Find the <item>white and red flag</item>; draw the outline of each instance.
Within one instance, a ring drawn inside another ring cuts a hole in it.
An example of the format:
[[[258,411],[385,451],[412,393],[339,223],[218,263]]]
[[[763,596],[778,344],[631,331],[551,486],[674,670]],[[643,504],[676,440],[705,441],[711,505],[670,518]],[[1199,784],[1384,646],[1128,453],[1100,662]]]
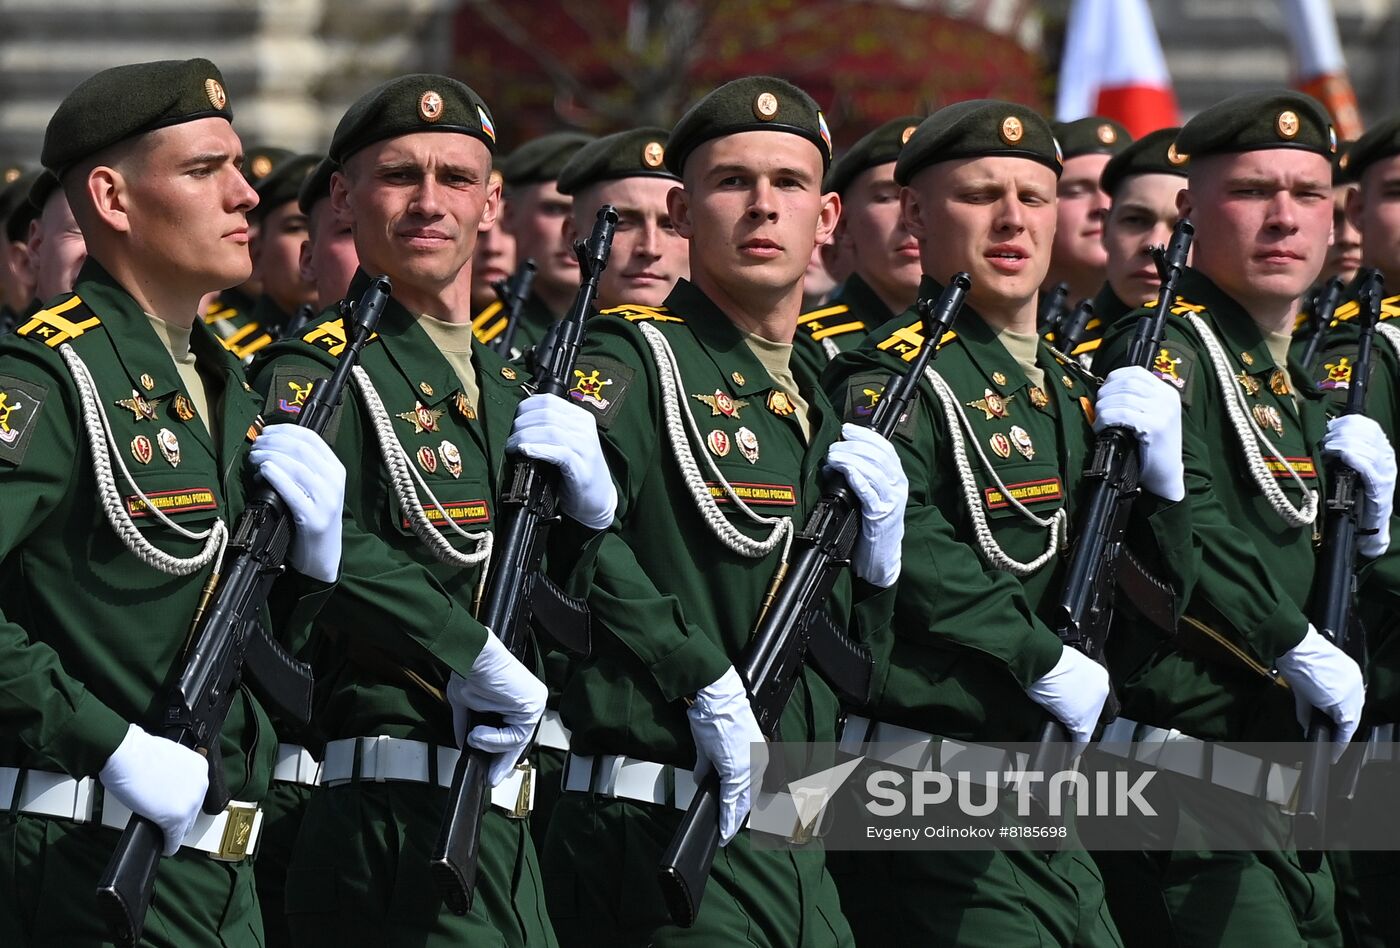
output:
[[[1070,8],[1059,78],[1056,114],[1060,121],[1070,121],[1090,115],[1098,115],[1118,120],[1135,138],[1157,129],[1180,124],[1177,105],[1158,35],[1146,0],[1073,0]]]
[[[1335,17],[1329,0],[1286,0],[1283,4],[1287,28],[1294,50],[1294,87],[1319,100],[1331,113],[1339,139],[1352,140],[1361,136],[1363,128],[1354,91],[1349,79]]]

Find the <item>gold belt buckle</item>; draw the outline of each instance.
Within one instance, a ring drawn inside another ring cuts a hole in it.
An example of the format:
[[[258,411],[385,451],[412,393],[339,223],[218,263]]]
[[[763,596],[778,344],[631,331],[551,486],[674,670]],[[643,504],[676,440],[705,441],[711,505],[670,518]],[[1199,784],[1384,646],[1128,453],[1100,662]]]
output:
[[[258,809],[257,805],[250,805],[231,803],[225,811],[227,817],[225,829],[218,850],[214,855],[217,860],[234,862],[240,861],[248,855]]]
[[[509,816],[514,819],[524,819],[529,817],[531,813],[531,805],[533,768],[528,760],[518,761],[515,770],[523,772],[520,787],[514,807]]]

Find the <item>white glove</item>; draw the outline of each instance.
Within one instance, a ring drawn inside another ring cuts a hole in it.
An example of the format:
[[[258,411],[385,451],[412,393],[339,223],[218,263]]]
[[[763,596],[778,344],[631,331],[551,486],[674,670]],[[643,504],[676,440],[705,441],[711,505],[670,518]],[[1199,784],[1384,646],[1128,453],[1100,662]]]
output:
[[[900,573],[905,508],[908,496],[908,481],[893,444],[873,431],[863,426],[847,423],[842,426],[843,440],[835,442],[829,447],[824,465],[842,474],[861,506],[860,534],[853,551],[852,568],[856,575],[877,587],[886,588],[894,584]]]
[[[556,396],[540,394],[528,397],[520,403],[506,447],[507,451],[547,462],[558,468],[561,474],[560,505],[563,512],[582,525],[597,530],[605,529],[612,522],[617,502],[617,494],[602,451],[594,416],[585,409]]]
[[[1095,405],[1094,431],[1098,432],[1107,427],[1123,427],[1132,430],[1140,444],[1139,454],[1141,465],[1140,481],[1145,488],[1167,501],[1178,502],[1185,498],[1184,469],[1182,458],[1181,405],[1179,396],[1171,386],[1139,366],[1128,366],[1113,370],[1099,389]]]
[[[696,777],[698,782],[714,765],[720,778],[721,792],[720,832],[722,845],[726,845],[735,836],[749,812],[752,802],[751,744],[765,741],[752,710],[744,684],[737,671],[731,666],[717,681],[697,692],[694,705],[687,712],[697,752]]]
[[[1096,727],[1104,705],[1109,695],[1109,675],[1105,668],[1073,647],[1063,646],[1060,658],[1054,667],[1027,689],[1028,696],[1058,719],[1070,733],[1075,743],[1087,743]]]
[[[1396,461],[1394,451],[1381,428],[1374,420],[1362,415],[1347,415],[1330,420],[1322,442],[1324,456],[1337,457],[1356,471],[1363,486],[1364,500],[1359,506],[1358,523],[1364,531],[1377,530],[1375,534],[1359,536],[1358,550],[1362,556],[1377,557],[1384,553],[1390,545],[1389,529],[1396,479]]]
[[[126,736],[101,768],[99,778],[106,791],[135,813],[158,824],[165,836],[164,856],[174,855],[200,812],[208,787],[208,761],[200,754],[171,740],[149,734],[137,725],[130,724]]]
[[[469,712],[498,713],[503,720],[502,726],[477,725],[465,737],[465,742],[472,747],[498,755],[491,765],[488,780],[493,787],[499,785],[512,771],[527,749],[545,709],[548,692],[547,687],[509,652],[501,640],[488,630],[487,642],[474,662],[470,676],[465,678],[455,673],[451,675],[446,694],[453,713],[455,730],[459,746],[463,745],[463,736]]]
[[[1276,660],[1276,665],[1280,673],[1293,689],[1298,719],[1305,732],[1310,722],[1312,710],[1316,708],[1332,718],[1336,726],[1336,743],[1333,758],[1334,764],[1357,729],[1365,698],[1364,680],[1358,663],[1321,634],[1310,624],[1307,632],[1299,644]]]
[[[304,575],[329,583],[338,577],[341,557],[341,531],[346,475],[344,467],[326,442],[310,430],[291,424],[278,424],[266,428],[255,441],[249,456],[257,474],[273,488],[285,503],[295,523],[289,558],[291,565]]]

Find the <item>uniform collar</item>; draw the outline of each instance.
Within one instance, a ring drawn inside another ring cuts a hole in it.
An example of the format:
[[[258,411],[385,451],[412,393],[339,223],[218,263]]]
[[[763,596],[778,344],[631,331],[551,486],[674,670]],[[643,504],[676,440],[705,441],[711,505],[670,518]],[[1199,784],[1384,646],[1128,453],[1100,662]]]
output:
[[[113,342],[113,349],[129,380],[132,390],[147,398],[164,399],[184,388],[172,357],[143,310],[129,293],[93,258],[89,257],[80,272],[74,292],[99,317]],[[225,351],[218,357],[223,363],[233,357]],[[197,332],[192,328],[191,345],[193,349]],[[195,356],[207,354],[202,349]]]
[[[996,331],[966,302],[953,324],[953,330],[970,359],[984,377],[986,385],[1004,397],[1009,397],[1032,385],[1024,370],[998,338]],[[920,298],[937,299],[945,289],[941,283],[925,275],[920,288]]]
[[[1246,373],[1252,376],[1267,373],[1281,366],[1276,366],[1260,329],[1248,312],[1236,301],[1207,277],[1191,267],[1183,271],[1178,290],[1178,301],[1204,307],[1225,351],[1232,361],[1241,365]]]
[[[416,398],[426,407],[435,407],[461,389],[461,381],[427,334],[417,324],[417,315],[410,312],[392,295],[386,304],[376,330],[378,340]],[[362,270],[357,270],[346,296],[353,300],[359,300],[370,285],[370,279]],[[404,410],[413,409],[412,405],[405,405]]]
[[[893,318],[896,314],[892,312],[874,290],[858,274],[852,273],[843,284],[840,291],[832,302],[845,303],[853,314],[863,322],[867,330],[872,330]]]
[[[727,315],[697,287],[685,279],[680,279],[663,304],[668,310],[683,315],[686,325],[703,345],[723,377],[731,394],[742,397],[769,390],[774,383],[767,371],[749,347],[743,334]]]
[[[1127,306],[1116,294],[1111,285],[1106,282],[1093,299],[1094,317],[1105,330],[1112,326],[1117,320],[1128,313],[1133,312],[1135,308]]]

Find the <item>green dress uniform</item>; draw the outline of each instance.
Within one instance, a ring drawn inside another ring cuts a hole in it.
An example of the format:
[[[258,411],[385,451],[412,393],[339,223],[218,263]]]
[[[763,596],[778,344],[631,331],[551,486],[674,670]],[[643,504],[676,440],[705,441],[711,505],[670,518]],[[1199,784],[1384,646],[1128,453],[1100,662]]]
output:
[[[942,339],[934,369],[942,381],[937,392],[927,376],[920,383],[917,400],[893,439],[911,483],[903,555],[892,624],[876,638],[876,680],[862,717],[947,738],[980,741],[1034,741],[1046,714],[1025,690],[1057,664],[1063,644],[1047,623],[1059,600],[1067,558],[1060,544],[1087,486],[1082,474],[1094,440],[1089,416],[1096,385],[1086,373],[1040,344],[1033,354],[1044,380],[1034,381],[1000,336],[967,305],[950,333]],[[1104,903],[1104,882],[1084,851],[1041,852],[1008,849],[994,852],[847,852],[831,857],[848,915],[861,944],[887,944],[897,938],[964,944],[1120,944]],[[913,308],[874,331],[859,349],[836,357],[823,381],[850,421],[869,419],[892,372],[905,372],[923,343],[923,323]],[[1136,546],[1189,570],[1189,516],[1185,506],[1143,496],[1132,527]],[[919,297],[936,299],[943,289],[926,276]]]
[[[510,813],[493,804],[484,815],[478,893],[470,915],[455,917],[443,904],[428,869],[458,748],[450,710],[443,696],[449,671],[467,677],[488,633],[473,615],[482,567],[476,535],[491,528],[505,460],[504,446],[522,393],[518,370],[478,344],[470,352],[476,378],[462,379],[415,317],[391,299],[361,364],[377,398],[358,385],[349,391],[335,445],[349,472],[341,583],[327,604],[317,631],[327,638],[318,670],[317,726],[328,741],[321,786],[307,804],[287,878],[285,909],[297,944],[555,944],[544,906],[537,858],[528,830],[529,775],[518,776]],[[265,414],[272,420],[293,419],[312,380],[328,375],[346,332],[339,319],[327,317],[298,340],[275,344],[257,366],[255,382],[266,394]],[[425,756],[416,776],[387,769],[389,743]],[[581,551],[582,529],[566,520],[555,532],[563,546]],[[384,436],[391,437],[398,475],[386,468]],[[369,280],[357,272],[349,297],[360,298]],[[408,491],[410,466],[423,483]],[[344,758],[339,772],[334,768],[338,746]],[[431,549],[422,535],[439,533]]]
[[[1360,619],[1365,633],[1367,698],[1360,740],[1379,727],[1376,740],[1390,742],[1400,716],[1400,624],[1397,620],[1397,598],[1400,594],[1400,555],[1393,549],[1372,562],[1359,591]],[[1328,853],[1338,879],[1339,913],[1350,944],[1373,946],[1393,944],[1400,940],[1400,915],[1394,906],[1394,886],[1400,879],[1400,858],[1392,851],[1356,851],[1347,853]],[[1382,300],[1381,325],[1373,344],[1373,362],[1364,412],[1379,423],[1393,446],[1400,437],[1400,324],[1400,294]],[[1338,306],[1311,372],[1315,387],[1325,395],[1330,409],[1337,414],[1345,406],[1358,349],[1358,302],[1353,298]],[[1394,763],[1374,762],[1366,767],[1393,768]],[[1374,792],[1369,781],[1362,784],[1362,794]],[[1342,904],[1342,882],[1347,882],[1346,903]],[[1392,537],[1400,526],[1392,521]]]
[[[889,308],[860,276],[852,273],[829,301],[799,317],[797,333],[794,338],[794,356],[806,362],[816,374],[820,374],[828,362],[841,352],[856,348],[874,327],[882,325],[894,316]]]
[[[693,284],[681,279],[662,307],[622,307],[593,318],[569,397],[595,413],[619,495],[617,518],[598,551],[589,599],[595,637],[593,654],[577,663],[561,699],[562,718],[573,734],[564,795],[553,812],[544,858],[550,912],[564,945],[850,945],[851,937],[821,850],[757,851],[742,831],[717,856],[693,929],[670,926],[656,880],[656,866],[682,815],[671,796],[642,800],[607,785],[612,766],[658,767],[658,786],[683,780],[697,760],[683,699],[711,683],[738,662],[779,561],[784,517],[800,526],[820,494],[817,477],[828,446],[839,437],[839,421],[809,367],[794,358],[787,387],[776,381],[729,318]],[[781,719],[778,740],[834,741],[839,708],[834,694],[814,671],[806,669]],[[888,613],[889,595],[843,576],[830,604],[839,626],[855,613],[858,628]],[[692,415],[696,434],[687,437],[685,414]]]
[[[142,308],[90,257],[73,293],[59,298],[0,342],[0,477],[6,506],[1,525],[0,718],[8,722],[0,746],[0,810],[0,943],[11,945],[97,944],[107,939],[92,893],[119,835],[97,824],[106,804],[96,775],[127,732],[128,721],[153,727],[161,719],[163,694],[177,669],[209,566],[181,578],[150,565],[152,557],[194,558],[208,542],[202,535],[219,523],[233,525],[249,489],[244,460],[260,403],[245,383],[240,365],[198,321],[189,338],[205,392],[191,391]],[[188,846],[160,862],[144,945],[263,944],[251,859],[224,862]],[[267,789],[276,740],[267,714],[245,686],[235,697],[221,736],[222,767],[234,800],[257,802]],[[304,640],[327,586],[296,575],[274,589],[275,628],[292,647]],[[81,780],[65,817],[34,813],[30,791],[64,775]],[[104,415],[111,431],[95,454],[83,417],[84,403]],[[92,397],[83,396],[66,359],[85,363]],[[111,476],[95,474],[96,458],[105,460]],[[143,541],[162,552],[137,555]],[[108,517],[131,529],[121,538]],[[202,417],[206,394],[213,418]]]
[[[272,337],[266,332],[256,313],[259,301],[238,288],[223,291],[209,303],[202,317],[204,323],[235,357],[247,364],[254,355],[273,341]]]
[[[527,352],[542,341],[552,324],[563,315],[552,312],[536,294],[531,293],[521,305],[511,343],[512,351],[509,355],[513,358]],[[506,331],[508,321],[503,305],[498,300],[487,306],[473,321],[475,337],[485,345],[490,345]]]
[[[1201,273],[1187,269],[1151,371],[1178,389],[1183,403],[1183,454],[1194,535],[1201,559],[1197,582],[1175,636],[1138,623],[1120,623],[1108,652],[1125,719],[1207,740],[1299,741],[1301,736],[1289,687],[1272,671],[1275,659],[1297,645],[1307,630],[1319,519],[1307,517],[1308,494],[1325,494],[1319,444],[1326,422],[1322,397],[1296,363],[1281,366],[1249,313]],[[1105,863],[1118,888],[1109,893],[1115,916],[1125,931],[1152,945],[1174,936],[1179,944],[1337,944],[1341,940],[1333,913],[1333,883],[1328,869],[1305,873],[1295,853],[1281,848],[1268,853],[1186,850],[1106,854]],[[1161,773],[1182,795],[1176,818],[1182,828],[1233,812],[1258,813],[1258,803],[1198,780]],[[1132,320],[1122,320],[1109,332],[1098,360],[1105,369],[1122,363],[1132,336]],[[1250,425],[1257,425],[1277,447],[1277,455],[1259,446]],[[1281,813],[1274,822],[1281,841],[1288,829]]]

